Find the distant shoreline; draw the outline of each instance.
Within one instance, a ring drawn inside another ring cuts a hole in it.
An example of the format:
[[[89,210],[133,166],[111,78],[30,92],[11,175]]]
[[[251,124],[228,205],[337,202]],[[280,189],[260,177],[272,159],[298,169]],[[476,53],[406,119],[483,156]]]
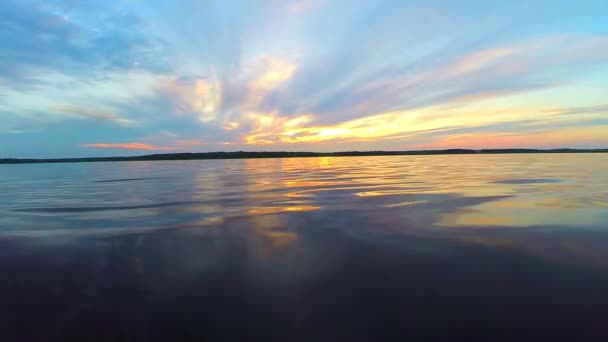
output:
[[[30,159],[0,158],[0,164],[21,164],[44,163],[69,163],[92,162],[135,161],[180,160],[200,160],[223,159],[244,159],[277,158],[320,157],[365,156],[421,155],[443,155],[466,154],[514,154],[537,153],[608,153],[608,149],[573,149],[563,148],[561,149],[481,149],[483,150],[463,149],[426,150],[414,151],[357,151],[335,152],[246,152],[242,151],[234,152],[179,153],[159,154],[155,154],[139,156],[119,157],[68,158],[38,159]]]

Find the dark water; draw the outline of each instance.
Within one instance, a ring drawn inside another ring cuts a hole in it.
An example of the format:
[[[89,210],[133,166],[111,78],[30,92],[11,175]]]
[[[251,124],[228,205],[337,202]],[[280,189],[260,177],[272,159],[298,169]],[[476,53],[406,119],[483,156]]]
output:
[[[539,155],[419,156],[319,158],[252,160],[11,165],[0,166],[0,341],[78,340],[324,340],[384,340],[398,338],[456,340],[479,338],[490,340],[608,339],[608,155]]]

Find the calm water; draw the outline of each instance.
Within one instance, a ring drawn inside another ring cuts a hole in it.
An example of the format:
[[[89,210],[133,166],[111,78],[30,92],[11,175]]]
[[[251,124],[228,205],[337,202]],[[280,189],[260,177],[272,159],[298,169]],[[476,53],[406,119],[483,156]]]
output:
[[[574,337],[608,337],[608,154],[403,156],[151,162],[0,165],[0,336],[4,340],[98,340],[201,339],[370,340],[399,336],[422,337],[490,337],[494,340],[519,338]]]

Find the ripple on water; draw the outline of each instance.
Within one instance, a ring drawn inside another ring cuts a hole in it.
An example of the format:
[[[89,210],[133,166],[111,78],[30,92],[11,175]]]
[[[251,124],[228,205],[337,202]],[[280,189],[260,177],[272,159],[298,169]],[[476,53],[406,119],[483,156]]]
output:
[[[146,178],[131,178],[115,179],[103,180],[95,181],[95,183],[103,183],[122,182],[134,181],[143,180],[147,180],[160,179],[157,177],[148,177]]]
[[[49,214],[58,213],[56,214],[65,213],[76,213],[85,212],[106,211],[121,210],[144,209],[178,206],[195,204],[198,202],[192,201],[185,201],[181,202],[175,202],[157,203],[141,205],[122,206],[92,207],[49,207],[27,208],[21,208],[12,210],[13,212],[28,213],[45,213]]]
[[[537,178],[524,178],[522,179],[509,179],[497,181],[496,181],[492,183],[503,184],[535,184],[552,183],[556,183],[564,181],[559,179]]]

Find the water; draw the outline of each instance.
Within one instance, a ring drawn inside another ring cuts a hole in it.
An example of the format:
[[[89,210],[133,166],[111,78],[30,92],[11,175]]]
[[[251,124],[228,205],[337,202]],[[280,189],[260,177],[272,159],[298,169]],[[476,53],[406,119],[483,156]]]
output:
[[[360,157],[8,165],[0,166],[0,336],[4,340],[102,339],[111,340],[190,339],[375,340],[391,336],[510,339],[555,336],[608,337],[608,154],[528,154],[524,155],[473,155]]]

